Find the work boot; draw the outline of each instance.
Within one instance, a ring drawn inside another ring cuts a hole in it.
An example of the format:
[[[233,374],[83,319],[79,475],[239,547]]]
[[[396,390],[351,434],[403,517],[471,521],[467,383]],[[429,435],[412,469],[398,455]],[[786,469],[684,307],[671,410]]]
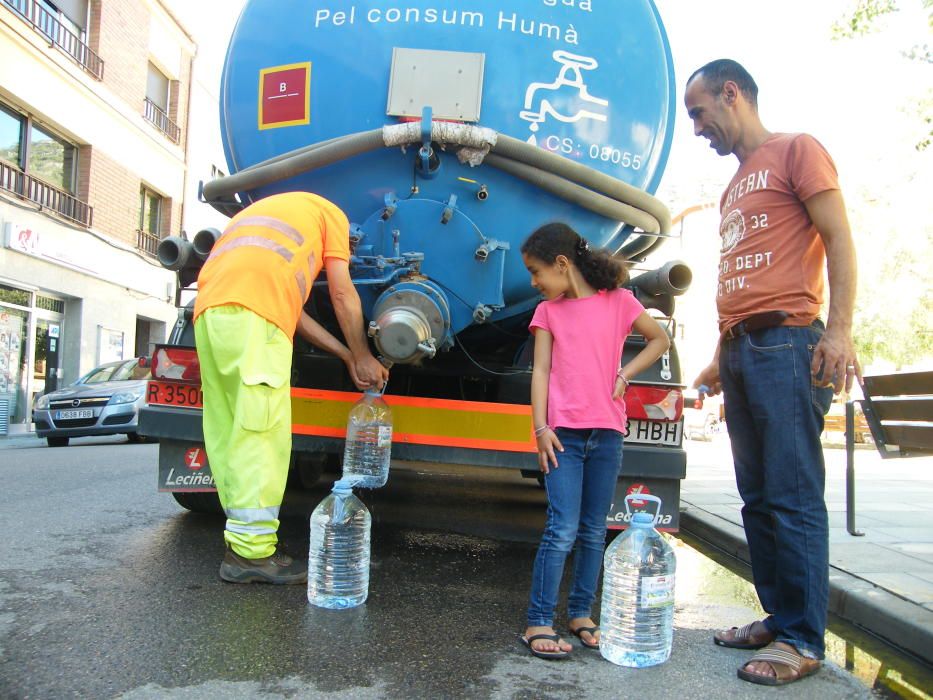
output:
[[[307,568],[305,564],[278,550],[271,556],[262,558],[250,559],[240,556],[228,547],[225,553],[219,572],[220,578],[225,581],[235,583],[242,583],[299,584],[307,582]]]

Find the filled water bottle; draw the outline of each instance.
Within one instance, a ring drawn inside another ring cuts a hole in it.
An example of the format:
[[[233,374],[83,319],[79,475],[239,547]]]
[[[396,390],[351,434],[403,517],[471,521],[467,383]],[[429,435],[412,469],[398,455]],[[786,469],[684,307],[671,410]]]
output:
[[[311,516],[308,576],[307,581],[309,603],[322,608],[337,609],[351,608],[364,603],[368,595],[369,576],[371,516],[364,504],[353,494],[351,481],[343,479],[334,483],[331,493],[318,504]]]
[[[653,526],[661,507],[661,499],[645,494],[629,494],[624,502],[628,513],[630,499],[653,501],[658,509],[657,515],[641,512],[632,515],[629,528],[612,542],[605,553],[601,616],[600,652],[604,658],[618,665],[633,667],[646,667],[662,663],[669,658],[672,644],[673,628],[675,557],[671,547]]]
[[[348,419],[343,466],[343,479],[354,481],[354,485],[364,488],[377,488],[385,485],[388,477],[391,454],[392,432],[392,416],[391,411],[379,392],[368,390],[351,408]]]

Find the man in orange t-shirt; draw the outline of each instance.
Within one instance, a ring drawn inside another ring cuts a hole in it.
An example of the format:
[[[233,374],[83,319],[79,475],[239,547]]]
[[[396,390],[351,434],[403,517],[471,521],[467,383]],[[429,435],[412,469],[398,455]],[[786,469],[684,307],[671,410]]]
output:
[[[309,193],[295,192],[270,196],[257,201],[232,218],[200,272],[194,313],[195,333],[204,395],[203,430],[207,455],[227,519],[224,535],[227,548],[220,570],[221,579],[231,582],[300,583],[306,580],[306,565],[277,550],[278,511],[283,497],[291,450],[290,378],[294,332],[316,346],[343,359],[355,384],[361,389],[382,387],[389,373],[371,353],[365,335],[361,303],[349,274],[349,223],[342,211],[329,201]],[[347,347],[303,311],[314,281],[322,269],[326,269],[329,292]]]
[[[684,101],[697,135],[705,137],[720,156],[735,154],[740,166],[721,198],[721,252],[717,298],[721,337],[712,363],[701,372],[693,385],[712,395],[722,391],[756,590],[768,618],[714,634],[716,645],[745,649],[763,649],[737,672],[741,679],[765,685],[783,685],[818,671],[823,656],[828,600],[828,520],[824,497],[825,473],[820,435],[833,392],[847,391],[860,371],[850,336],[856,284],[855,252],[834,164],[822,145],[806,134],[771,133],[762,126],[757,107],[757,85],[745,69],[733,60],[721,59],[701,67],[688,80]],[[824,291],[823,268],[828,268],[830,303],[825,327],[819,317]]]

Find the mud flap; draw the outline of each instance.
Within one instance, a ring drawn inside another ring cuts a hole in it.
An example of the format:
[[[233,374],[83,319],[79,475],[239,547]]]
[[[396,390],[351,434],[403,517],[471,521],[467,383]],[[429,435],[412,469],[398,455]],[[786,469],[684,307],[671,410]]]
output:
[[[184,441],[178,441],[161,438],[159,446],[159,481],[158,490],[165,492],[215,492],[216,488],[203,444]]]
[[[626,529],[634,512],[648,512],[657,516],[655,526],[659,531],[674,532],[679,531],[680,489],[680,479],[646,478],[638,476],[621,476],[617,482],[615,496],[606,522],[610,529]],[[661,500],[659,504],[651,500],[637,500],[637,494],[651,495]],[[625,503],[626,496],[630,496],[628,510]]]

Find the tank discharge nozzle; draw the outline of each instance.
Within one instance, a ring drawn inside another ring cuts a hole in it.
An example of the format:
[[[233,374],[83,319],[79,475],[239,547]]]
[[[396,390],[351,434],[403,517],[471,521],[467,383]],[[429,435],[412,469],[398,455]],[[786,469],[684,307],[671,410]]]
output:
[[[447,347],[450,327],[450,312],[446,297],[429,281],[420,280],[404,282],[389,288],[381,295],[374,306],[368,334],[372,338],[381,355],[394,363],[405,364],[415,364],[434,357],[438,349]]]
[[[222,234],[217,228],[205,228],[196,233],[192,241],[194,253],[202,260],[206,260],[209,256],[213,247]]]

